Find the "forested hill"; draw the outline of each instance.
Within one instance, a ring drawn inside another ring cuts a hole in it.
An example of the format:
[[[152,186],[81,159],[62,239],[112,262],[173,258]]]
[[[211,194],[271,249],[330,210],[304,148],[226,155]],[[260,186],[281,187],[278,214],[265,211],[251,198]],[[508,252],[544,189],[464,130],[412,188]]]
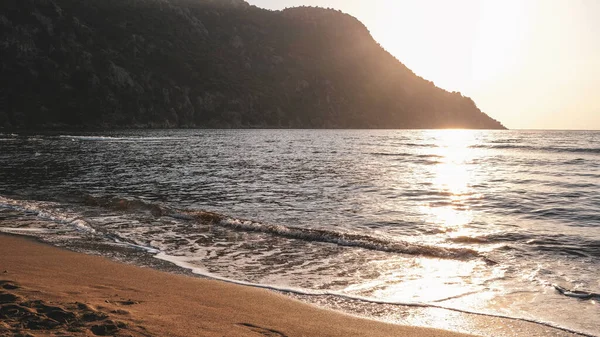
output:
[[[0,126],[11,128],[56,127],[248,127],[303,128],[504,128],[501,124],[480,111],[470,98],[438,88],[431,82],[417,76],[376,42],[363,24],[353,17],[334,10],[307,7],[270,11],[251,6],[242,0],[3,0],[0,15]]]

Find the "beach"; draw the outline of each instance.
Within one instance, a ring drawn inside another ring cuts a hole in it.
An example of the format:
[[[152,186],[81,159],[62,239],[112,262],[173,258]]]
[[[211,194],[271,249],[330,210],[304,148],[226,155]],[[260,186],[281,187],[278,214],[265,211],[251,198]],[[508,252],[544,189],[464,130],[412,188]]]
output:
[[[2,235],[0,239],[0,270],[3,290],[0,296],[3,316],[0,335],[16,334],[39,336],[55,336],[58,332],[76,336],[100,335],[131,336],[433,336],[446,337],[467,335],[440,330],[394,325],[355,317],[314,307],[269,291],[182,275],[177,275],[146,268],[117,263],[101,257],[76,253],[42,244],[26,238]]]

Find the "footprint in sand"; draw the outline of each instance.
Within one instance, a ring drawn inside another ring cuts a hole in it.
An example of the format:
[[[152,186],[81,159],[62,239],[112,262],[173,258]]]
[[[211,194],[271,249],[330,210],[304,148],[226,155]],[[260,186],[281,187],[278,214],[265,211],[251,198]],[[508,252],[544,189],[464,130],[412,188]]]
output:
[[[129,306],[133,305],[140,304],[140,302],[129,299],[130,300],[121,300],[117,301],[105,300],[105,303],[114,304],[125,306]]]
[[[7,290],[14,290],[19,288],[19,286],[15,284],[10,281],[4,280],[0,280],[0,287]]]
[[[57,336],[129,336],[142,337],[152,336],[141,326],[133,326],[125,322],[111,319],[110,315],[87,304],[78,302],[72,303],[50,303],[28,296],[26,291],[22,294],[17,294],[9,291],[22,288],[10,281],[0,281],[0,336],[31,336],[39,334]],[[122,305],[131,305],[139,303],[131,300],[123,300],[114,303]],[[130,313],[124,310],[112,311],[122,316]]]
[[[248,323],[238,323],[238,325],[248,328],[252,331],[268,337],[287,337],[286,335],[276,330],[265,328],[255,325]]]

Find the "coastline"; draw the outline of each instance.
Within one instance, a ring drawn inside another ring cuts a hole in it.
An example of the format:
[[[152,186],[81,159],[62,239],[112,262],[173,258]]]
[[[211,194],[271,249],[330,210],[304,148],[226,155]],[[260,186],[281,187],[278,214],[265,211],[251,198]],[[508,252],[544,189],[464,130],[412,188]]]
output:
[[[266,290],[229,284],[223,282],[173,274],[111,261],[106,258],[68,251],[21,237],[1,234],[0,239],[0,267],[3,304],[23,307],[31,316],[37,311],[42,317],[31,318],[36,322],[46,322],[47,326],[23,321],[23,315],[6,316],[0,328],[9,331],[19,325],[37,328],[20,330],[38,336],[63,331],[73,335],[84,336],[93,334],[123,336],[354,336],[417,336],[464,337],[469,335],[434,329],[395,325],[356,317],[312,306]],[[39,308],[54,308],[51,313]]]

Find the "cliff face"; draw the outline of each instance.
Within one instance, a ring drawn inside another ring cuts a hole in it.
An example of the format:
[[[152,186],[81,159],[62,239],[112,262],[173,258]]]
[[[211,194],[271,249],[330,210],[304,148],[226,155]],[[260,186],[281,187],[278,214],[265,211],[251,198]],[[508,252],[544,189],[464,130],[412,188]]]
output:
[[[267,11],[236,0],[4,0],[0,20],[0,126],[13,127],[85,126],[94,127],[259,127],[336,128],[504,128],[501,124],[480,111],[471,99],[441,89],[416,75],[377,44],[359,21],[338,11],[316,8],[295,8],[282,11]]]

